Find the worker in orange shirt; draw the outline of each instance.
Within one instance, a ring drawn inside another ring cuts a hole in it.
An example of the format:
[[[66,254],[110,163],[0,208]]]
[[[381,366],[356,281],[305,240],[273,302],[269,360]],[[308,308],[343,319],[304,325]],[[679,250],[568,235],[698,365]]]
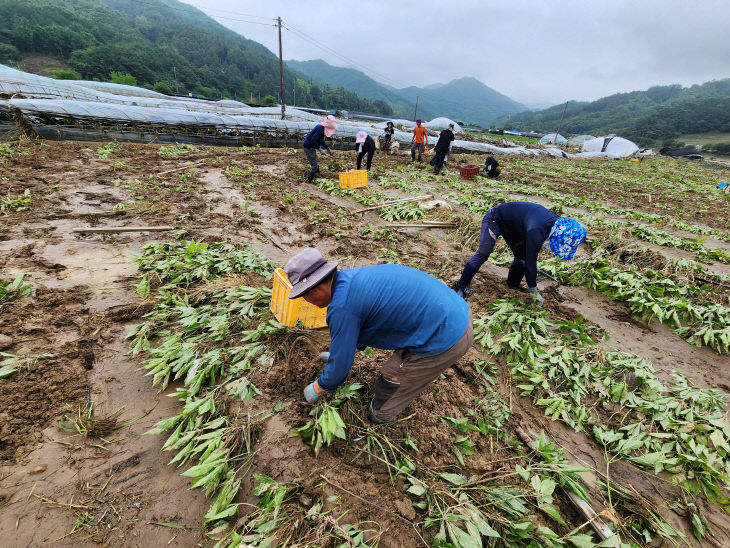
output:
[[[417,118],[416,125],[413,131],[413,135],[411,143],[411,149],[412,161],[416,161],[416,151],[418,151],[418,162],[422,162],[422,155],[425,149],[428,137],[428,132],[422,124],[422,120]]]

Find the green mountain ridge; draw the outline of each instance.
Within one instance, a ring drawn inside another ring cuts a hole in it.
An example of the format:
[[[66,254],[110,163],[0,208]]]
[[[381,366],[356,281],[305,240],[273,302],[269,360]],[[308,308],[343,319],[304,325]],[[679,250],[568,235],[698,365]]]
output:
[[[473,77],[466,77],[454,80],[445,84],[437,83],[422,87],[413,86],[402,89],[397,89],[387,85],[381,84],[358,70],[330,65],[321,59],[312,61],[286,61],[289,66],[306,74],[315,80],[331,85],[343,87],[369,99],[379,99],[387,102],[393,106],[394,115],[412,120],[417,96],[419,117],[428,118],[442,116],[487,126],[500,116],[525,111],[527,107],[492,89]]]
[[[193,93],[212,98],[230,98],[248,102],[276,102],[279,92],[279,58],[262,45],[224,27],[192,6],[173,0],[0,0],[0,63],[16,64],[28,55],[44,55],[63,61],[85,79],[109,81],[111,72],[129,73],[144,87],[161,86],[181,94]],[[297,102],[311,107],[362,110],[389,115],[393,110],[385,103],[363,99],[343,88],[324,87],[310,84],[305,76],[287,67],[285,71],[285,102],[292,104],[295,85]]]
[[[679,85],[657,86],[641,91],[614,94],[592,102],[569,101],[561,127],[561,133],[602,135],[614,133],[633,140],[642,145],[651,145],[667,141],[686,133],[730,132],[730,79],[722,79],[684,88]],[[526,112],[497,119],[495,124],[526,131],[553,132],[558,128],[565,104],[559,104],[543,110]]]

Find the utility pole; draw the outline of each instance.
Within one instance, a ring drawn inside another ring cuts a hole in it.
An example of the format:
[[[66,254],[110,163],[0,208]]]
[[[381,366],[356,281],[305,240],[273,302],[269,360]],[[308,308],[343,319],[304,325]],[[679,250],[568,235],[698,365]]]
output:
[[[561,116],[560,122],[553,141],[553,144],[555,144],[557,140],[557,137],[561,128],[564,116],[567,109],[568,104],[567,100],[563,111],[563,112]]]
[[[176,88],[176,95],[179,95],[179,91],[178,82],[176,74],[176,68],[174,64],[173,66],[174,76]]]
[[[414,122],[417,118],[417,110],[418,106],[419,96],[417,96],[417,98],[414,113]]]
[[[284,120],[285,118],[284,83],[283,62],[282,51],[282,21],[281,17],[277,17],[278,28],[279,50],[280,72],[280,91],[281,113],[281,119]]]
[[[296,107],[296,81],[295,79],[295,83],[293,87],[293,106]]]

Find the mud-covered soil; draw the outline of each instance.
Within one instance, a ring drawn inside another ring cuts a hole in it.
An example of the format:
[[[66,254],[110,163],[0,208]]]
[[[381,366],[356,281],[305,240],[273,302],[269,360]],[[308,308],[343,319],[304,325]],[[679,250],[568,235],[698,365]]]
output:
[[[188,482],[160,451],[164,436],[142,434],[158,421],[176,414],[175,385],[157,395],[140,369],[141,358],[129,356],[125,335],[152,307],[135,296],[136,266],[129,258],[148,242],[178,237],[247,245],[280,264],[303,247],[314,245],[345,268],[388,261],[412,265],[453,284],[477,245],[464,245],[447,229],[394,229],[375,212],[355,213],[364,206],[348,196],[336,196],[303,182],[307,169],[303,153],[287,149],[218,149],[199,147],[177,156],[163,156],[158,145],[119,144],[106,159],[96,143],[13,143],[13,156],[0,158],[0,199],[15,198],[29,188],[33,202],[24,210],[0,212],[0,280],[10,279],[24,272],[34,292],[28,297],[0,305],[0,335],[12,336],[12,344],[0,350],[24,358],[23,367],[9,379],[0,379],[0,527],[7,546],[58,545],[188,546],[206,542],[201,520],[210,503],[199,490],[188,490]],[[255,380],[264,394],[250,403],[230,402],[229,416],[253,414],[282,402],[281,408],[263,423],[252,468],[281,482],[300,480],[302,505],[317,495],[336,496],[353,521],[376,521],[383,546],[414,546],[422,542],[410,522],[418,520],[400,478],[392,482],[386,467],[354,440],[323,451],[317,456],[289,431],[305,422],[310,408],[301,401],[301,388],[316,377],[321,366],[315,357],[329,343],[326,331],[283,349],[268,376]],[[551,317],[573,319],[581,316],[612,334],[609,343],[652,360],[663,379],[676,369],[698,384],[730,393],[729,359],[708,349],[687,345],[665,326],[637,320],[596,292],[557,285],[547,280],[540,283]],[[502,161],[504,178],[520,183],[536,175],[523,167],[533,161],[550,188],[648,212],[678,211],[677,218],[712,227],[727,228],[726,211],[694,194],[671,190],[662,195],[662,208],[641,193],[632,194],[608,177],[615,165],[624,179],[635,166],[624,162],[597,160],[575,162],[583,172],[576,178],[550,176],[552,159],[521,158],[510,167],[510,158]],[[385,427],[395,440],[409,436],[419,444],[418,464],[437,470],[457,462],[451,448],[453,433],[438,416],[460,416],[485,389],[470,376],[472,361],[487,358],[475,347],[408,409],[411,419]],[[586,437],[549,420],[513,387],[506,367],[496,387],[521,425],[531,432],[548,431],[575,462],[606,471],[603,452]],[[465,471],[475,474],[496,474],[511,470],[509,460],[515,449],[505,441],[521,437],[512,429],[506,437],[481,436]],[[469,302],[475,316],[485,312],[492,301],[503,296],[525,298],[525,294],[505,288],[506,269],[487,262],[474,280]],[[378,183],[379,176],[402,177],[415,168],[407,155],[376,156],[367,190],[397,199],[409,193]],[[667,482],[624,463],[613,463],[611,476],[632,483],[660,506],[671,493]],[[99,419],[118,413],[118,424],[130,423],[99,438],[63,428],[91,401]],[[386,352],[357,359],[348,381],[362,383],[367,396]],[[720,508],[704,507],[718,546],[730,545],[730,522]],[[169,232],[83,233],[77,229],[173,225]],[[556,502],[569,526],[554,529],[563,534],[584,522],[562,494]],[[474,216],[450,203],[428,211],[431,219]],[[448,202],[437,178],[430,178],[411,194],[431,193]],[[450,170],[484,159],[454,154],[449,158]],[[666,520],[688,533],[684,518],[662,505]],[[253,488],[252,474],[242,474],[241,503]],[[354,153],[336,152],[337,162],[354,169]],[[323,178],[333,180],[338,176],[322,160]],[[351,408],[352,420],[364,420],[366,409]],[[660,161],[650,160],[672,178],[675,172]],[[592,485],[598,512],[604,498]],[[692,165],[691,177],[701,177],[701,169]],[[720,175],[708,169],[708,181]]]

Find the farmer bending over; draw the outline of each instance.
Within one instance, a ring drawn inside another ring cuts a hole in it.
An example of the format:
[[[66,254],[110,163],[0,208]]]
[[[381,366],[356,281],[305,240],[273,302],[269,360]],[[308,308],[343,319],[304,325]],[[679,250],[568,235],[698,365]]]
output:
[[[319,378],[304,388],[305,399],[312,403],[328,391],[333,391],[344,382],[352,366],[356,349],[363,350],[367,347],[394,350],[374,384],[374,393],[369,412],[369,419],[376,424],[389,423],[436,378],[466,353],[472,343],[473,336],[472,321],[468,305],[443,283],[423,272],[406,266],[390,264],[367,266],[337,271],[337,262],[327,262],[316,248],[306,248],[288,261],[284,268],[293,286],[289,298],[303,297],[307,302],[319,307],[327,307],[327,321],[331,336],[330,352],[323,355],[326,364]]]
[[[376,149],[375,143],[372,137],[368,135],[368,133],[364,131],[359,131],[356,135],[357,153],[357,169],[360,170],[361,168],[363,157],[367,155],[366,165],[367,171],[370,171],[372,163],[372,159]]]
[[[520,289],[521,279],[525,277],[530,294],[542,305],[545,301],[538,291],[536,282],[538,253],[549,238],[549,249],[560,258],[567,260],[572,259],[580,243],[585,240],[587,232],[584,226],[570,217],[559,217],[553,212],[538,204],[527,202],[508,202],[496,206],[489,210],[483,218],[478,252],[468,261],[455,288],[456,293],[462,297],[475,274],[492,253],[497,238],[502,235],[512,251],[514,258],[507,277],[507,285],[512,289]]]
[[[320,171],[317,159],[317,150],[323,153],[322,148],[326,149],[329,154],[332,155],[332,151],[325,141],[325,137],[329,138],[333,135],[337,128],[336,120],[333,115],[328,115],[323,121],[315,126],[307,135],[303,143],[303,148],[310,167],[308,177],[306,182],[312,184],[316,173]]]

